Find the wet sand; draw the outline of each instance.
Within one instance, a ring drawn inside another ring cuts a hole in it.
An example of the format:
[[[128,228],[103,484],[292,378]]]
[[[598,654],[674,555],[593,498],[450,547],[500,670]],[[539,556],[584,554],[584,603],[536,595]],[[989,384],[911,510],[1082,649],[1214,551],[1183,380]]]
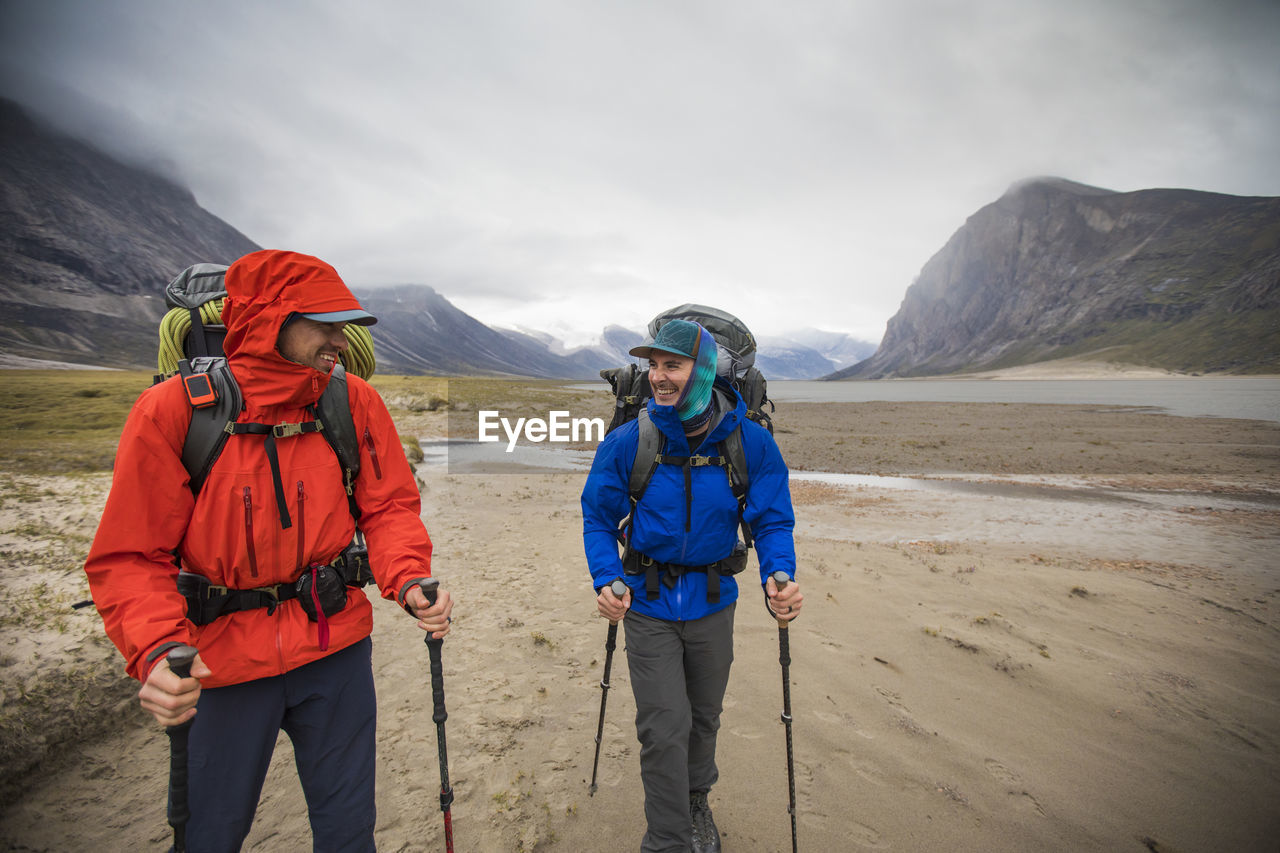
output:
[[[1280,665],[1280,424],[1174,417],[1092,407],[874,403],[788,404],[775,412],[779,442],[792,468],[805,613],[790,630],[799,847],[806,850],[1179,851],[1273,851],[1280,829]],[[596,796],[588,797],[606,626],[596,615],[579,542],[581,471],[480,472],[421,465],[425,517],[436,541],[436,573],[461,602],[444,655],[455,844],[458,850],[586,851],[636,848],[643,829],[633,702],[622,649],[615,656]],[[0,836],[13,850],[158,848],[165,843],[166,740],[126,696],[102,707],[114,730],[34,772],[3,808]],[[710,797],[727,851],[774,851],[790,845],[778,632],[752,589],[738,608],[736,654],[719,747],[721,778]],[[437,755],[425,649],[410,619],[385,602],[376,608],[375,655],[380,707],[379,850],[443,850]],[[305,806],[282,738],[247,851],[308,850]],[[101,477],[0,508],[9,532],[38,516],[89,535],[106,485]],[[32,677],[43,635],[4,625],[5,685]],[[85,617],[52,639],[62,660],[111,661]],[[404,431],[429,439],[444,434],[443,415],[419,413],[401,420]],[[64,566],[55,587],[77,582]]]

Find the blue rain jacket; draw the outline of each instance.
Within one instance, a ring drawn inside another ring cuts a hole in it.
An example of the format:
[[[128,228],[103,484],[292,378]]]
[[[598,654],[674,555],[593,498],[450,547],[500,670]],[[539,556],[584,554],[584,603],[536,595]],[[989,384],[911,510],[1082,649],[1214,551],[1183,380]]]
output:
[[[634,420],[612,431],[599,446],[581,498],[585,552],[594,587],[598,590],[621,576],[632,590],[632,609],[644,615],[670,621],[691,621],[722,609],[738,599],[736,578],[721,576],[719,603],[707,602],[705,572],[685,572],[671,589],[662,582],[658,600],[647,601],[644,575],[625,575],[621,561],[619,524],[630,511],[628,483],[638,447],[639,423]],[[738,505],[723,467],[711,466],[691,468],[693,504],[686,531],[686,491],[682,467],[659,463],[637,507],[633,530],[635,549],[657,561],[699,567],[728,556],[738,540]],[[735,390],[718,381],[716,391],[722,414],[695,452],[699,455],[721,455],[715,445],[740,425],[750,484],[744,515],[752,530],[762,586],[769,575],[780,569],[795,578],[794,517],[788,483],[788,472],[776,443],[767,430],[745,418],[746,406]],[[691,452],[675,407],[657,406],[651,398],[647,403],[650,417],[668,439],[663,454],[683,456]]]

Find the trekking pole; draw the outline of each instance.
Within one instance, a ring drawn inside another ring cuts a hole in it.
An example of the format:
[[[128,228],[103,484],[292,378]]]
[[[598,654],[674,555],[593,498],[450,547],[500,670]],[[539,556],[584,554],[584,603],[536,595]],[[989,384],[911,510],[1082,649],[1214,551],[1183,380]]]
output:
[[[790,662],[788,628],[788,621],[778,618],[779,638],[779,658],[782,674],[783,708],[781,719],[785,727],[789,798],[788,809],[791,821],[792,853],[797,853],[796,801],[792,730],[792,720],[789,679],[789,668]],[[779,593],[783,590],[790,579],[786,573],[780,570],[772,574]]]
[[[185,851],[186,825],[190,816],[188,800],[188,734],[193,721],[189,720],[177,725],[166,727],[166,733],[170,740],[170,774],[167,816],[174,833],[173,850],[177,853]],[[188,678],[197,649],[188,645],[176,646],[166,657],[171,671],[180,678]]]
[[[451,806],[454,796],[449,779],[445,726],[447,715],[445,704],[442,669],[441,651],[443,642],[442,638],[434,638],[428,631],[425,641],[429,652],[432,690],[434,707],[433,720],[436,724],[440,775],[441,781],[440,804],[444,821],[446,853],[454,853],[451,817]],[[434,578],[419,580],[418,584],[431,606],[437,601],[438,580]]]
[[[597,789],[597,770],[601,747],[603,727],[608,691],[610,687],[609,681],[613,654],[616,646],[617,622],[611,621],[608,629],[606,643],[606,657],[601,685],[602,693],[598,725],[595,741],[595,755],[592,776],[589,791],[589,796],[593,796]],[[614,595],[620,599],[624,597],[627,591],[626,585],[620,578],[611,583],[610,588]]]

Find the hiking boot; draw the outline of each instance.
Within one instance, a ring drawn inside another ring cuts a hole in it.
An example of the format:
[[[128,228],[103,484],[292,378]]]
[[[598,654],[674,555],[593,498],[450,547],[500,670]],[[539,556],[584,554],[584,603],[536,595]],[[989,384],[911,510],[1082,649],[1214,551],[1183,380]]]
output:
[[[711,810],[708,804],[706,792],[691,792],[690,797],[690,811],[692,823],[692,853],[720,853],[721,849],[720,838],[712,816]]]

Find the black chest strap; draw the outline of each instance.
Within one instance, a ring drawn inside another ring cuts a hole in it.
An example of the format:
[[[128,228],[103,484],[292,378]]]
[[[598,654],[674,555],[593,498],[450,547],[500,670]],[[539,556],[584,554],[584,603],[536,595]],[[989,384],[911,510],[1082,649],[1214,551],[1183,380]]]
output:
[[[318,421],[313,420],[300,423],[284,423],[273,425],[249,422],[243,423],[228,423],[225,430],[230,435],[246,434],[253,435],[265,435],[265,450],[270,466],[281,528],[288,529],[292,526],[280,470],[276,440],[280,438],[287,438],[309,433],[321,432],[324,426]]]

